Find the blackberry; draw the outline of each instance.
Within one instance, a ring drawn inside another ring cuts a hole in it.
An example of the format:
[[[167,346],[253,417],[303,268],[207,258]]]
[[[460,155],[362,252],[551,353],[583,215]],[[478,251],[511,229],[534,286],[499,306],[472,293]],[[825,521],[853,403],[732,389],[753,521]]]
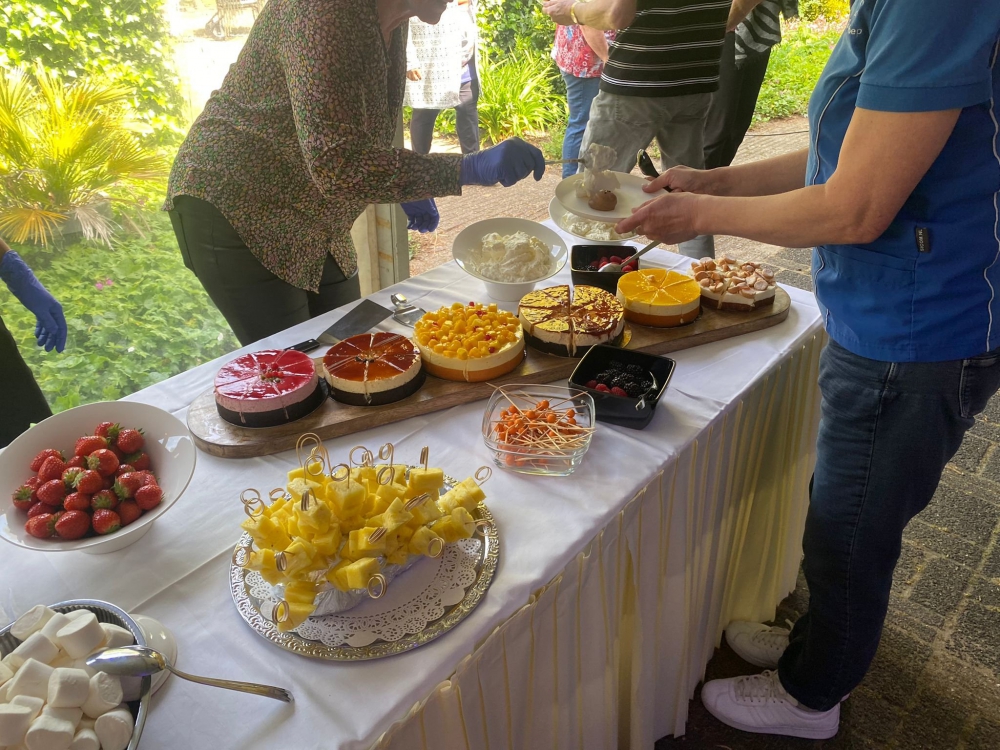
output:
[[[653,386],[653,381],[646,379],[637,381],[637,385],[644,391],[650,390]]]
[[[631,381],[623,374],[619,373],[613,376],[610,383],[611,387],[619,387],[625,389],[627,384]]]
[[[629,364],[625,369],[627,373],[640,377],[644,376],[647,374],[642,367],[636,364]]]
[[[624,389],[630,398],[637,398],[643,394],[644,390],[639,384],[632,380]]]
[[[603,383],[610,386],[610,380],[614,377],[616,373],[611,370],[603,371],[596,376],[596,380],[600,383]]]
[[[620,371],[625,370],[625,366],[620,362],[616,361],[612,361],[608,366],[608,370]]]

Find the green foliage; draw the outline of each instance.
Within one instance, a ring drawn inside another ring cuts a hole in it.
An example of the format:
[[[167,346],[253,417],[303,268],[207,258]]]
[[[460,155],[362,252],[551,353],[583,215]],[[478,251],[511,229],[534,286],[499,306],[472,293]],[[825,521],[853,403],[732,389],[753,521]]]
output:
[[[183,106],[177,77],[170,68],[170,41],[162,11],[164,0],[5,0],[0,6],[0,68],[39,64],[62,77],[83,77],[97,73],[128,89],[131,104],[142,121],[153,127],[161,140],[176,140],[184,136],[178,122]]]
[[[809,98],[827,61],[843,30],[842,23],[807,23],[793,20],[784,25],[782,42],[772,49],[766,77],[760,92],[754,117],[755,122],[804,114],[807,110]]]
[[[193,274],[184,267],[167,216],[159,212],[150,216],[151,233],[145,238],[132,238],[114,244],[114,252],[91,244],[77,244],[55,256],[47,256],[32,248],[16,248],[63,306],[69,330],[65,353],[46,352],[33,341],[35,318],[0,286],[0,314],[16,339],[20,349],[55,412],[93,401],[117,399],[222,355],[240,346]]]
[[[512,136],[535,136],[543,134],[550,127],[567,119],[566,99],[559,95],[553,87],[555,75],[548,60],[537,53],[522,47],[498,61],[490,61],[486,55],[478,62],[481,90],[478,106],[481,132],[488,142],[495,143]]]
[[[86,239],[98,238],[107,243],[115,227],[109,213],[101,212],[101,205],[135,206],[135,190],[142,182],[161,182],[166,175],[167,161],[141,143],[127,98],[128,90],[91,77],[62,81],[40,67],[33,77],[17,67],[0,73],[0,233],[15,243],[28,242],[45,245],[53,240],[58,229],[73,218]]]
[[[849,0],[799,0],[799,14],[802,19],[806,21],[812,21],[822,18],[833,20],[841,18],[849,13]]]
[[[541,3],[536,0],[479,0],[477,20],[480,34],[480,50],[487,54],[478,56],[480,61],[484,56],[497,60],[518,49],[529,49],[546,56],[550,52],[554,37],[555,27],[551,19],[542,12]]]

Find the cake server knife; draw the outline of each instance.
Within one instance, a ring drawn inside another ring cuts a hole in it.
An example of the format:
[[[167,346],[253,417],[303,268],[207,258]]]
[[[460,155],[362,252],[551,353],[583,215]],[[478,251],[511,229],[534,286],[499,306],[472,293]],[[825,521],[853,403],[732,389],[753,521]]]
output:
[[[392,311],[368,299],[364,299],[356,307],[323,332],[315,339],[306,340],[288,348],[304,352],[310,351],[322,345],[334,345],[351,336],[367,332],[387,318],[392,315]]]

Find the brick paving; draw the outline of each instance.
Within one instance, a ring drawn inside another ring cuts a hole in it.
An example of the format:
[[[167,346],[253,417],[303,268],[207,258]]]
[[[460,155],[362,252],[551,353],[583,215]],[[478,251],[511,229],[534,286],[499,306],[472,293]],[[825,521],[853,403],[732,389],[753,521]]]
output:
[[[908,526],[895,579],[885,631],[873,668],[842,708],[841,731],[835,739],[821,742],[748,734],[725,727],[706,712],[696,694],[691,703],[687,733],[681,738],[662,738],[655,750],[765,750],[887,748],[906,750],[995,750],[1000,747],[1000,399],[996,397],[968,435],[946,473],[932,504]],[[559,174],[551,168],[540,183],[522,183],[514,188],[467,188],[463,196],[438,199],[442,220],[438,232],[421,238],[411,272],[418,273],[450,260],[451,238],[469,222],[493,216],[517,216],[543,220]],[[717,250],[764,262],[776,270],[779,283],[811,290],[808,250],[782,248],[730,238],[717,238]],[[738,161],[756,160],[806,146],[806,134],[749,137],[739,152]],[[724,643],[707,667],[707,679],[754,673],[755,668],[741,660]],[[795,591],[780,605],[775,622],[793,621],[805,610],[809,593],[801,576]],[[768,124],[754,133],[782,133],[806,129],[805,120],[796,118]]]

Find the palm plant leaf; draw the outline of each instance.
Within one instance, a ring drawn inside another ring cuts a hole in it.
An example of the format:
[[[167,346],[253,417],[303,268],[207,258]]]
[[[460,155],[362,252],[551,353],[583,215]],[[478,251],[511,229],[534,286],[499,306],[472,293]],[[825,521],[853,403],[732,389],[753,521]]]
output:
[[[64,214],[40,208],[28,206],[10,206],[0,208],[0,234],[5,236],[15,243],[33,242],[37,244],[46,245],[53,239],[56,228],[68,218]]]

